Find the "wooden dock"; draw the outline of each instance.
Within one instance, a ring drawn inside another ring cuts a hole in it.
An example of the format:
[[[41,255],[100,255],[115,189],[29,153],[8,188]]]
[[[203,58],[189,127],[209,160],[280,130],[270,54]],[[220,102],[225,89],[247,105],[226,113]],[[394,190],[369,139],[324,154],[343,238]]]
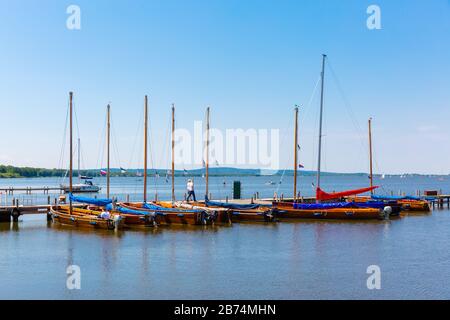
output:
[[[19,199],[13,199],[12,205],[0,205],[0,222],[4,222],[17,221],[21,215],[30,214],[46,214],[48,219],[50,219],[49,213],[51,206],[52,206],[59,201],[55,197],[51,203],[51,197],[48,195],[46,204],[19,204]],[[433,209],[443,209],[445,208],[450,209],[450,195],[445,195],[432,196],[421,196],[420,198],[429,202]],[[257,203],[262,204],[270,204],[276,200],[286,201],[293,200],[292,198],[285,198],[281,197],[277,199],[273,198],[259,198],[257,194],[256,194],[250,199],[229,200],[228,198],[220,201],[225,202],[231,202],[243,204]],[[314,202],[314,197],[305,197],[301,199],[305,202]],[[84,204],[74,204],[74,206],[81,206]],[[0,189],[1,191],[6,189]]]
[[[45,194],[49,194],[51,190],[52,191],[57,191],[61,193],[63,192],[63,188],[59,187],[50,187],[44,186],[46,187],[9,187],[5,188],[5,187],[0,188],[0,193],[4,193],[8,195],[13,195],[16,191],[16,193],[23,192],[26,194],[32,194],[32,192],[37,192],[39,191],[44,193]]]
[[[431,205],[433,209],[437,208],[438,209],[442,209],[445,207],[447,207],[447,209],[450,209],[450,195],[437,195],[439,196],[429,197],[423,197],[423,199],[428,201]]]
[[[24,214],[48,214],[50,209],[51,205],[47,204],[48,205],[38,205],[26,206],[22,205],[12,206],[4,206],[0,207],[0,222],[10,222],[12,218],[12,221],[17,221],[20,216]]]
[[[51,204],[43,204],[39,205],[22,205],[0,206],[0,222],[10,222],[11,220],[18,221],[18,219],[21,215],[40,214],[47,214],[47,219],[50,219],[49,213],[50,209],[53,205]],[[83,204],[73,204],[74,207],[79,207],[84,206]]]

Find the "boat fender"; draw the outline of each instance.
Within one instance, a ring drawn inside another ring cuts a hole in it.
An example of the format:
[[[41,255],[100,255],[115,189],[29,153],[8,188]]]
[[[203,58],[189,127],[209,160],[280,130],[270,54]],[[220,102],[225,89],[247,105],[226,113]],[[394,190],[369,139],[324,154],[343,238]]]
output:
[[[113,220],[113,224],[115,229],[118,229],[120,225],[122,218],[122,216],[118,215],[114,215]]]
[[[209,220],[209,214],[207,212],[203,211],[201,213],[201,220],[202,224],[206,225],[208,220]]]
[[[383,211],[385,218],[387,218],[391,215],[393,211],[391,206],[388,206],[384,207]]]
[[[271,222],[273,219],[273,215],[270,213],[272,212],[265,214],[264,215],[264,220],[267,222]]]
[[[320,212],[314,212],[314,216],[321,216],[324,215]]]

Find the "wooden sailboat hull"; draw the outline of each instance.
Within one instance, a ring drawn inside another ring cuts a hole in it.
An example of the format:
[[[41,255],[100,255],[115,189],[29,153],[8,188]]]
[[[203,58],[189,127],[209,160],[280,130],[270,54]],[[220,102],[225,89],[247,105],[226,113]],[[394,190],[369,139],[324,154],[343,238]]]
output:
[[[147,216],[141,215],[125,214],[121,213],[120,215],[123,219],[123,223],[125,228],[151,228],[156,227],[160,224],[158,221],[158,216]]]
[[[204,212],[180,212],[180,209],[176,208],[172,209],[178,209],[170,212],[170,210],[158,211],[147,209],[142,207],[142,203],[121,203],[120,205],[126,208],[133,210],[138,210],[145,211],[151,213],[155,212],[157,217],[155,217],[157,225],[169,225],[173,224],[186,225],[206,225],[213,224],[216,219],[216,216],[214,219],[210,219],[210,217],[206,217]],[[173,208],[166,205],[168,204],[163,203],[157,203],[157,205],[161,206],[168,209]]]
[[[255,209],[229,209],[218,207],[212,207],[210,206],[206,207],[205,203],[199,202],[193,202],[192,204],[195,206],[208,208],[211,209],[221,209],[227,211],[232,222],[271,222],[275,221],[275,215],[270,208],[262,208],[262,207]]]
[[[232,222],[273,222],[277,219],[275,219],[275,214],[270,211],[265,211],[261,212],[255,211],[239,211],[233,210],[231,214],[231,218]]]
[[[232,223],[231,217],[231,213],[229,209],[219,208],[207,207],[200,203],[196,202],[187,202],[189,203],[179,201],[172,204],[171,202],[161,202],[160,205],[170,208],[179,208],[189,210],[201,210],[206,212],[210,215],[215,217],[214,224],[227,225]]]
[[[61,224],[75,227],[80,228],[98,229],[109,230],[113,230],[117,228],[121,228],[123,226],[120,219],[103,219],[97,214],[91,210],[81,209],[77,208],[73,208],[72,215],[69,212],[69,207],[63,206],[65,207],[59,206],[61,207],[51,207],[50,212],[54,222]]]
[[[277,210],[277,216],[280,220],[287,219],[322,219],[345,220],[367,220],[382,219],[383,217],[379,209],[365,208],[345,208],[323,209],[295,209],[292,207],[292,203],[279,203],[273,202],[274,210]]]
[[[402,205],[402,210],[408,211],[427,212],[431,211],[431,209],[428,201],[424,200],[399,200],[398,203]]]
[[[127,214],[112,210],[111,212],[115,215],[119,215],[122,219],[121,223],[123,228],[150,228],[158,226],[158,221],[157,216],[147,215],[149,216],[141,215]],[[101,207],[93,206],[88,206],[88,207],[94,215],[99,215],[102,209]]]
[[[398,213],[401,211],[410,211],[427,212],[431,210],[428,201],[424,200],[416,200],[402,199],[397,200],[393,200],[394,204],[387,203],[386,205],[392,207],[394,213]],[[349,201],[360,202],[366,202],[372,199],[368,197],[351,197],[345,200]]]

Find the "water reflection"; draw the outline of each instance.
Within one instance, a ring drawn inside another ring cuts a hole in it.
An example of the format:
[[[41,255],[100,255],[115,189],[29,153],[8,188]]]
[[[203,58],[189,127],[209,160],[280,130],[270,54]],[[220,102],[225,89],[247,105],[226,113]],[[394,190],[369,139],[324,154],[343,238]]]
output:
[[[450,223],[450,211],[443,211],[433,215],[408,215],[392,221],[309,221],[283,222],[270,224],[254,223],[235,224],[231,226],[178,226],[116,231],[81,229],[46,222],[45,216],[24,217],[24,221],[17,223],[0,223],[0,241],[6,250],[1,251],[0,272],[3,276],[0,297],[15,294],[17,298],[24,297],[40,298],[43,291],[48,298],[86,298],[209,299],[230,299],[337,298],[358,298],[371,299],[375,296],[364,287],[367,265],[379,263],[383,271],[385,287],[375,297],[430,298],[450,298],[450,288],[435,284],[450,282],[450,253],[446,248]],[[73,264],[82,267],[82,291],[65,291],[66,267]],[[29,287],[29,283],[38,283],[37,275],[54,274],[38,286]],[[409,278],[423,279],[424,272],[428,277],[419,284],[410,284]],[[28,269],[33,265],[33,273]],[[409,270],[404,273],[397,270]]]
[[[9,222],[0,222],[0,232],[9,231],[10,231],[11,227],[11,223]]]

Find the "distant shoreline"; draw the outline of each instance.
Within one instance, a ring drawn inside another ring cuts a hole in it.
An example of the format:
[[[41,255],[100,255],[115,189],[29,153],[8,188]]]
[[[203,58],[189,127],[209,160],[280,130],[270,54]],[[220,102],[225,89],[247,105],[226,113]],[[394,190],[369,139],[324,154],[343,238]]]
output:
[[[68,174],[66,169],[49,169],[43,168],[21,167],[8,166],[0,165],[0,178],[4,179],[27,178],[36,178],[63,177]],[[213,167],[209,169],[209,176],[214,177],[252,176],[293,176],[294,172],[292,169],[285,169],[269,171],[265,169],[244,169],[225,167]],[[119,168],[111,168],[111,177],[134,177],[142,175],[144,169],[131,169],[123,170]],[[204,175],[206,169],[202,169],[184,170],[175,170],[175,176],[187,176],[198,177]],[[148,176],[152,176],[159,175],[161,178],[171,173],[169,169],[148,169]],[[368,176],[368,173],[351,173],[323,172],[323,176]],[[437,177],[448,176],[444,174],[385,174],[386,177],[419,176],[428,176]],[[81,170],[80,173],[82,176],[101,177],[100,170],[90,169],[86,170]],[[315,176],[317,171],[298,170],[299,176]],[[374,177],[381,177],[383,174],[375,174]],[[74,170],[74,176],[78,176],[78,171]]]

